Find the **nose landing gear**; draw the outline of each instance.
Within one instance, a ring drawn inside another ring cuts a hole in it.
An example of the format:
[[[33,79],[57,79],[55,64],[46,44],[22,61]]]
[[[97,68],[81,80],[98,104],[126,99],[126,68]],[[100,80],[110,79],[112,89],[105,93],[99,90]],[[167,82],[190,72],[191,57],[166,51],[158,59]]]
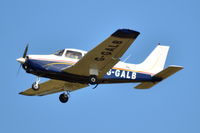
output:
[[[35,91],[39,90],[40,88],[39,81],[40,83],[40,77],[37,77],[36,82],[35,81],[32,85],[32,89]]]

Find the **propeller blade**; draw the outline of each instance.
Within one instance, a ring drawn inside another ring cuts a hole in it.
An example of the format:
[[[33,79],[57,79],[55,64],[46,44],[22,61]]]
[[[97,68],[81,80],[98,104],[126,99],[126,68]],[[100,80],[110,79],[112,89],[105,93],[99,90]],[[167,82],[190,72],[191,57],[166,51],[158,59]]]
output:
[[[25,50],[24,51],[23,58],[25,58],[27,54],[28,50],[28,45],[27,43]]]
[[[23,63],[25,63],[27,54],[28,50],[28,45],[30,44],[27,44],[23,54],[23,58],[21,58],[25,60]],[[22,64],[20,64],[20,65],[17,72],[17,77],[19,74],[20,70],[22,66]],[[21,63],[23,62],[20,62],[20,58],[16,60]]]
[[[20,65],[17,72],[17,77],[19,74],[20,70],[22,66],[22,64],[20,64]]]

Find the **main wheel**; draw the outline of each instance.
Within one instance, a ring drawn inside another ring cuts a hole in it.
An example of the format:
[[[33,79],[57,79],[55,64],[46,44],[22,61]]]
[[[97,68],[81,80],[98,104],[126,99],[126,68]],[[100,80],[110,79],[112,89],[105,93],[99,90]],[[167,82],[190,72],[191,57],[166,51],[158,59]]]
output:
[[[89,83],[92,85],[97,84],[97,76],[95,75],[91,75],[89,78]]]
[[[39,90],[40,87],[39,84],[38,85],[35,81],[32,85],[32,89],[35,91]]]
[[[61,94],[60,94],[59,98],[60,102],[65,103],[67,102],[69,98],[67,94],[63,93]]]

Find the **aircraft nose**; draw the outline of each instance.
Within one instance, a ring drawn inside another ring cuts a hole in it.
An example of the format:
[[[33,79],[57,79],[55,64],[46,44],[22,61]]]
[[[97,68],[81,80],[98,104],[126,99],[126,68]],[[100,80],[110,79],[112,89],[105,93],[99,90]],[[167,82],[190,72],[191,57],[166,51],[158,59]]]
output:
[[[16,59],[19,63],[24,64],[25,62],[25,58],[19,57],[21,58]]]

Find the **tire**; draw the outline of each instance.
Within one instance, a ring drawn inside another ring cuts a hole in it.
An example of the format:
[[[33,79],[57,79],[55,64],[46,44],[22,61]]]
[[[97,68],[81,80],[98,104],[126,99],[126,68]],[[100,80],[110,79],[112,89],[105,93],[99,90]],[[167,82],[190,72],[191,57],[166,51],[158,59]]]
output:
[[[40,85],[35,82],[32,84],[32,89],[35,91],[39,90],[40,86]]]
[[[65,103],[69,100],[69,98],[67,94],[63,93],[61,94],[60,94],[59,98],[60,102]]]

